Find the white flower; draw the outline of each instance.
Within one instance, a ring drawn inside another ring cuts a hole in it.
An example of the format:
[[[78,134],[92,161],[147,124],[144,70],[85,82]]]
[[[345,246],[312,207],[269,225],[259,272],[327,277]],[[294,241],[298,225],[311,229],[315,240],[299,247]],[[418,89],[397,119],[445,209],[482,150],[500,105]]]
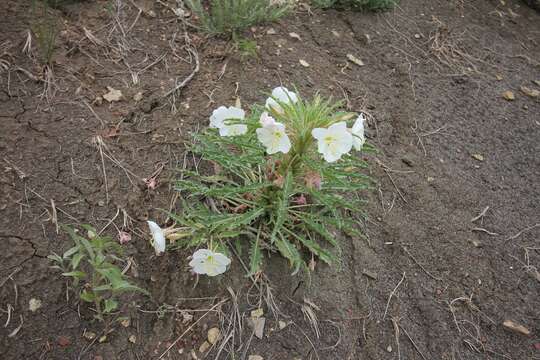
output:
[[[226,125],[219,129],[219,132],[221,136],[235,136],[242,135],[247,133],[248,129],[247,125],[243,124],[234,124],[232,125]]]
[[[215,109],[210,117],[210,127],[219,129],[226,125],[225,120],[234,119],[243,120],[245,116],[245,112],[241,109],[233,106],[229,107],[221,106],[219,108]]]
[[[211,276],[215,276],[223,273],[227,270],[227,266],[231,263],[231,260],[224,255],[220,253],[214,252],[208,249],[199,249],[193,254],[191,262],[189,264],[192,268],[195,273],[200,274]]]
[[[284,87],[276,87],[272,92],[272,96],[267,99],[265,105],[267,109],[272,109],[278,113],[283,113],[283,110],[278,101],[285,104],[296,103],[298,100],[297,94],[291,91]]]
[[[220,136],[235,136],[244,134],[248,131],[247,125],[243,124],[229,124],[227,120],[243,120],[245,116],[245,112],[241,109],[233,106],[229,107],[221,106],[219,108],[215,109],[210,117],[210,127],[219,129]]]
[[[263,112],[260,117],[259,123],[260,121],[261,126],[266,127],[264,126],[274,125],[276,122],[274,118],[270,116],[269,115],[267,112]]]
[[[353,137],[348,130],[345,122],[338,122],[326,129],[322,128],[316,128],[312,130],[312,136],[318,140],[318,152],[323,154],[324,159],[328,162],[334,162],[340,159],[342,155],[346,154],[351,150],[353,142]]]
[[[156,255],[161,255],[164,251],[165,253],[166,243],[165,236],[163,231],[155,222],[151,221],[147,221],[153,239],[152,244],[155,250]]]
[[[265,146],[268,154],[274,154],[278,152],[286,153],[290,150],[291,146],[291,142],[288,136],[285,132],[285,127],[282,123],[274,122],[275,123],[256,129],[256,131],[258,140]]]
[[[361,113],[356,120],[352,128],[352,129],[349,130],[353,136],[353,146],[355,150],[360,151],[362,148],[365,142],[364,128],[365,120],[366,120],[364,114]]]

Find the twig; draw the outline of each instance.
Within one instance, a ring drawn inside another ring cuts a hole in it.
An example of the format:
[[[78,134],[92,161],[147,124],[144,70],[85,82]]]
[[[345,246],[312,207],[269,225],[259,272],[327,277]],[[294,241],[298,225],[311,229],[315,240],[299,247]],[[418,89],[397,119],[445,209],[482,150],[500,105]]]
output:
[[[50,201],[52,210],[51,222],[55,225],[56,230],[56,234],[60,233],[59,232],[59,228],[57,214],[55,203],[53,199],[51,197]]]
[[[167,349],[161,354],[157,360],[158,360],[162,359],[183,337],[185,335],[197,324],[216,308],[220,306],[229,300],[230,299],[223,299],[223,300],[216,304],[196,321],[185,330]]]
[[[402,360],[401,359],[400,345],[399,338],[400,333],[399,328],[400,330],[398,322],[399,320],[393,317],[391,319],[394,329],[394,332],[397,350],[398,356],[398,360]]]
[[[540,223],[536,223],[538,224],[533,225],[522,230],[506,239],[505,242],[507,242],[511,240],[515,239],[520,236],[521,236],[522,233],[526,232],[535,228],[539,226],[540,226]]]
[[[398,284],[396,286],[391,293],[388,299],[383,317],[382,319],[384,320],[386,316],[390,303],[391,300],[393,296],[405,278],[405,272],[404,272],[402,277]]]
[[[60,212],[67,216],[71,219],[75,221],[75,222],[79,222],[79,220],[68,213],[60,208],[56,206],[55,205],[55,209]],[[28,189],[42,200],[48,203],[48,202],[45,198],[35,191],[29,187],[28,188]]]
[[[105,126],[105,123],[94,110],[88,102],[84,100],[83,102],[88,108],[96,118],[100,121],[102,128],[106,127]]]
[[[436,280],[440,281],[444,280],[433,275],[424,268],[416,259],[408,250],[405,246],[401,246],[402,248],[413,260],[428,276]]]
[[[492,232],[487,230],[483,228],[480,228],[476,227],[470,230],[474,231],[483,232],[489,235],[494,236],[499,236],[499,234],[497,233]]]
[[[415,343],[404,328],[400,325],[398,324],[399,326],[404,332],[412,344],[413,346],[420,355],[424,360],[428,360],[426,358],[419,349]]]
[[[397,190],[398,194],[405,203],[407,203],[407,201],[404,196],[401,192],[399,188],[397,186],[392,177],[387,169],[384,169],[384,171],[389,178],[396,190]]]
[[[320,359],[316,348],[312,341],[311,340],[300,326],[298,326],[293,320],[292,324],[296,326],[302,333],[306,338],[310,344],[312,348],[315,353],[316,358],[319,359]]]
[[[104,143],[102,138],[98,135],[96,135],[92,140],[98,147],[98,148],[100,155],[102,166],[104,181],[105,190],[106,198],[106,204],[109,204],[109,199],[108,184],[106,171],[104,159],[103,149]]]
[[[168,97],[184,87],[188,84],[199,70],[200,65],[199,63],[199,59],[197,51],[193,49],[188,47],[187,50],[194,58],[195,60],[195,67],[193,71],[180,83],[178,84],[164,95],[165,98]]]
[[[485,216],[490,207],[488,206],[486,206],[482,211],[480,214],[475,217],[471,219],[471,222],[474,222],[480,219]]]

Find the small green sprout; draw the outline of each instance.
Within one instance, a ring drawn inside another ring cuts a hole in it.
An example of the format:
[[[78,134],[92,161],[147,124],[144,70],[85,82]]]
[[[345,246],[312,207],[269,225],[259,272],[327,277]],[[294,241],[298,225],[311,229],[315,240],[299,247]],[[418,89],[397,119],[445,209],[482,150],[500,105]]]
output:
[[[121,246],[110,237],[97,235],[96,230],[86,224],[82,227],[88,231],[88,238],[80,235],[73,229],[69,227],[64,227],[75,245],[60,255],[54,253],[47,257],[55,264],[51,267],[62,271],[62,275],[72,279],[72,287],[78,290],[80,300],[94,304],[96,313],[95,318],[103,322],[105,316],[118,309],[119,305],[118,295],[125,292],[141,292],[148,295],[147,291],[130,283],[128,278],[115,263],[122,260],[117,256],[123,252]]]

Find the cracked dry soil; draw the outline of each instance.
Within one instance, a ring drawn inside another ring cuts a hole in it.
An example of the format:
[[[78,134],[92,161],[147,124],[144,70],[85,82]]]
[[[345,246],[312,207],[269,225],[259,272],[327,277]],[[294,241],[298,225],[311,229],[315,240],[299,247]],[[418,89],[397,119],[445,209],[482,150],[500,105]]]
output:
[[[54,65],[54,95],[49,102],[42,98],[43,84],[28,77],[19,67],[38,77],[40,66],[21,52],[31,20],[30,1],[3,0],[0,4],[0,161],[0,309],[0,352],[3,359],[155,359],[190,326],[181,313],[155,313],[164,303],[180,309],[205,310],[217,302],[213,299],[185,300],[189,298],[229,297],[228,286],[238,294],[239,310],[245,317],[259,304],[237,260],[223,280],[195,279],[187,271],[187,252],[171,252],[156,260],[148,243],[143,220],[150,218],[163,222],[173,199],[174,169],[184,164],[184,144],[192,131],[205,126],[212,109],[222,104],[263,102],[266,93],[279,83],[296,86],[305,97],[317,92],[342,100],[350,110],[369,112],[368,138],[380,151],[369,159],[376,188],[360,195],[369,200],[364,210],[369,216],[363,228],[369,240],[342,238],[343,262],[337,267],[318,265],[310,280],[300,276],[290,277],[286,262],[273,256],[265,270],[286,326],[282,330],[267,308],[266,337],[251,339],[249,350],[238,355],[261,354],[266,360],[297,359],[540,359],[540,289],[538,277],[540,222],[540,100],[523,94],[519,87],[540,88],[540,15],[519,1],[408,0],[391,12],[379,14],[300,10],[274,24],[257,27],[245,34],[259,45],[257,58],[242,58],[221,39],[210,39],[190,30],[189,36],[201,59],[201,70],[174,100],[162,96],[192,71],[194,64],[185,50],[184,29],[169,9],[151,1],[135,3],[150,6],[157,16],[149,18],[130,2],[123,2],[118,21],[132,29],[123,37],[113,23],[105,1],[86,1],[55,13],[60,22]],[[125,250],[135,265],[129,270],[136,282],[150,291],[152,297],[125,296],[122,311],[132,319],[128,327],[116,326],[104,342],[91,342],[82,336],[86,330],[100,334],[103,325],[90,321],[89,310],[77,304],[73,293],[66,292],[66,283],[49,265],[46,255],[67,249],[68,239],[51,221],[55,216],[62,225],[91,224],[101,229],[114,219],[104,232],[116,237],[115,227],[127,226],[134,237]],[[167,354],[166,359],[189,359],[205,338],[207,328],[218,325],[219,317],[212,312],[189,331]],[[317,306],[319,338],[300,308],[306,298]],[[125,100],[115,103],[95,102],[109,87],[121,90]],[[100,153],[91,139],[100,134],[107,147],[105,184]],[[506,330],[501,323],[508,319],[524,326],[532,333],[528,336]],[[143,180],[163,166],[156,190],[147,189]],[[32,313],[28,306],[30,298],[40,299],[43,307]],[[361,67],[346,60],[349,53],[366,63]],[[91,42],[85,34],[85,28],[104,43]],[[508,89],[516,95],[513,102],[501,97]],[[474,222],[470,221],[489,205],[485,216]],[[247,345],[251,331],[245,330],[243,341]],[[132,98],[141,91],[143,98],[139,103]],[[213,348],[207,358],[214,358],[218,348]],[[300,58],[311,66],[300,66]],[[301,40],[288,35],[294,31]]]

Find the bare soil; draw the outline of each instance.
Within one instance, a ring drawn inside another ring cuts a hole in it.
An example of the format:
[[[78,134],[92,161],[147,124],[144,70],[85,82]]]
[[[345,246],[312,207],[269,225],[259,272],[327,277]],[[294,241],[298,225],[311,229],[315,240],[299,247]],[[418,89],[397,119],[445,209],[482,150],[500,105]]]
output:
[[[207,37],[184,25],[170,9],[157,2],[87,1],[55,11],[60,26],[53,66],[54,79],[45,82],[34,40],[30,57],[22,52],[32,20],[29,1],[4,0],[0,4],[0,236],[3,245],[0,257],[0,351],[2,359],[159,359],[205,358],[198,350],[210,327],[227,325],[236,294],[241,328],[227,341],[239,345],[235,360],[258,354],[267,359],[540,359],[540,99],[527,96],[520,88],[540,89],[540,15],[519,1],[457,0],[408,0],[390,13],[371,14],[300,9],[277,23],[253,28],[244,35],[258,44],[258,57],[243,57],[225,40]],[[273,256],[264,271],[269,281],[254,286],[235,257],[230,271],[220,279],[194,278],[187,270],[189,252],[175,251],[158,258],[153,255],[144,221],[152,218],[165,226],[167,210],[176,208],[174,185],[176,170],[192,162],[184,149],[192,131],[206,127],[211,110],[223,104],[263,102],[268,92],[280,83],[297,88],[306,98],[317,92],[343,100],[345,108],[368,113],[368,139],[380,151],[370,159],[369,173],[377,182],[375,188],[360,195],[368,199],[364,229],[368,239],[342,238],[343,262],[333,268],[318,263],[311,277],[291,276],[285,261]],[[152,296],[129,295],[123,298],[122,314],[131,318],[128,327],[93,322],[87,305],[79,303],[57,271],[50,269],[46,255],[67,249],[69,241],[56,224],[91,224],[115,238],[121,228],[133,236],[125,248],[131,263],[128,273]],[[267,317],[264,338],[255,338],[245,320],[260,306]],[[195,51],[201,68],[180,92],[164,96],[196,69]],[[101,99],[109,86],[123,92],[123,100],[111,103]],[[531,334],[525,335],[502,326],[507,319],[525,327]],[[268,304],[268,284],[280,313],[274,314]],[[32,297],[43,304],[34,313],[28,309]],[[217,358],[220,343],[207,352],[207,359]],[[363,67],[346,60],[348,53],[365,62]],[[143,179],[156,178],[156,188],[149,188]],[[86,331],[98,334],[94,341],[82,336]],[[505,100],[503,92],[512,91],[516,100]],[[318,322],[310,321],[305,311],[315,314]],[[488,206],[485,216],[472,220]],[[227,358],[227,345],[218,358]],[[99,135],[104,145],[95,145]]]

